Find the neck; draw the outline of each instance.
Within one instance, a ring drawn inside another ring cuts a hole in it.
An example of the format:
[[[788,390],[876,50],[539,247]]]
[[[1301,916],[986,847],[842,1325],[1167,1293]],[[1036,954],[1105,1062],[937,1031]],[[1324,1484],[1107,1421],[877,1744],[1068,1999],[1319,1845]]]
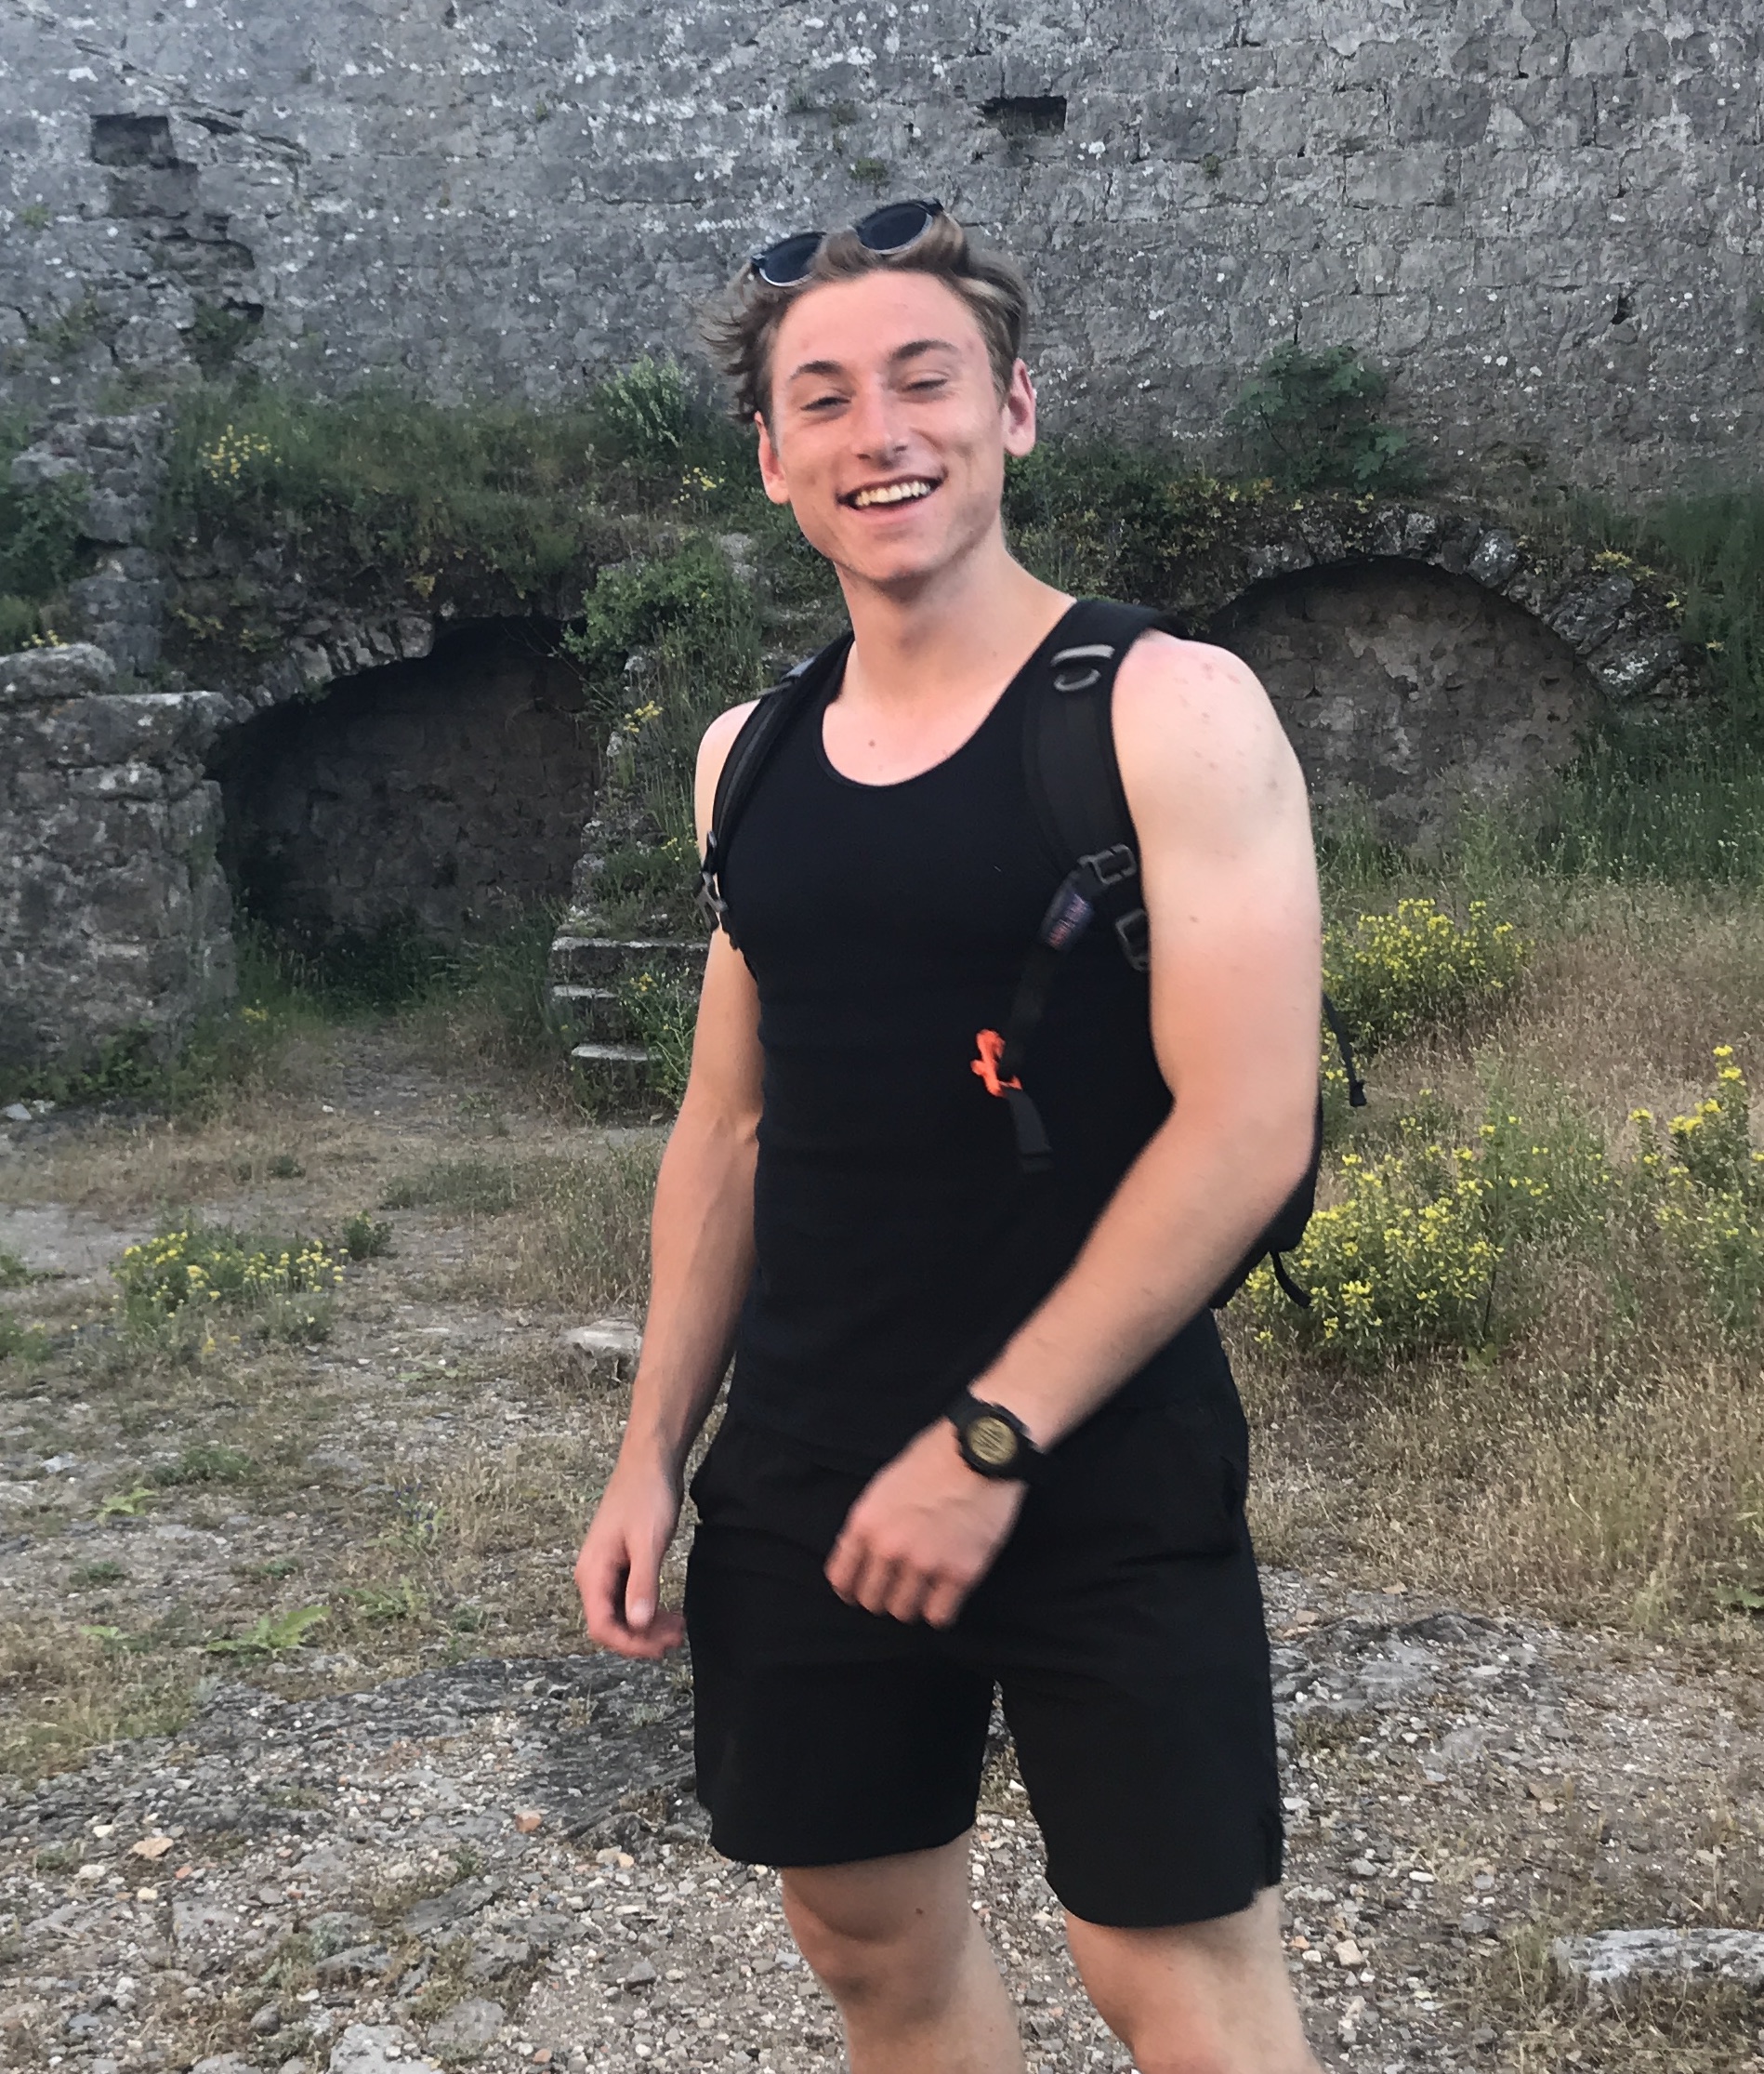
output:
[[[841,569],[840,579],[855,639],[846,690],[899,708],[949,702],[966,689],[1008,678],[1060,619],[1071,600],[1031,575],[1008,552],[1000,525],[966,553],[907,588],[876,588]]]

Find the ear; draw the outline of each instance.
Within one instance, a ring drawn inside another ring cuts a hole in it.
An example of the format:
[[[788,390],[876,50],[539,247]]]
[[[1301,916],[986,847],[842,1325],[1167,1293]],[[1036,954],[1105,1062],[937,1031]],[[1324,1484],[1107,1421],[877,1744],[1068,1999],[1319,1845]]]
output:
[[[1030,453],[1036,443],[1036,392],[1025,363],[1020,358],[1014,364],[1010,381],[1001,405],[1005,450],[1009,455],[1020,457]]]
[[[772,435],[762,414],[756,414],[755,423],[757,434],[757,458],[764,489],[770,500],[776,504],[789,504],[790,498],[783,465]]]

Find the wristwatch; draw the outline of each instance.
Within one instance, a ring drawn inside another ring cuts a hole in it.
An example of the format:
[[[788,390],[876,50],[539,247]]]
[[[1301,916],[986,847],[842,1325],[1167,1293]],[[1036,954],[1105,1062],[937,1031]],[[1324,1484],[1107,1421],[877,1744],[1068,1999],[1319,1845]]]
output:
[[[947,1414],[955,1428],[959,1450],[968,1467],[985,1478],[1037,1483],[1047,1466],[1049,1458],[1034,1444],[1022,1421],[1006,1407],[977,1399],[966,1390],[952,1403]]]

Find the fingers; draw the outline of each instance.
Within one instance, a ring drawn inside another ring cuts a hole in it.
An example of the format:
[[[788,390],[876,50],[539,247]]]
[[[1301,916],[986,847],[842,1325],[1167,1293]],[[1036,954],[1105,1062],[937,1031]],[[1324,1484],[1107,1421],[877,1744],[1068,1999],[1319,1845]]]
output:
[[[653,1659],[678,1646],[684,1636],[683,1620],[678,1612],[657,1610],[659,1560],[654,1554],[640,1555],[636,1563],[624,1537],[598,1538],[591,1533],[581,1551],[574,1573],[590,1637],[599,1645],[628,1658]]]
[[[848,1534],[841,1539],[825,1568],[830,1582],[840,1598],[869,1612],[909,1623],[928,1617],[926,1609],[934,1598],[952,1598],[951,1619],[968,1592],[968,1581],[953,1579],[938,1570],[922,1567],[907,1558],[890,1558],[869,1547],[859,1535]]]
[[[919,1617],[928,1625],[935,1629],[942,1629],[952,1625],[960,1611],[971,1588],[971,1580],[960,1580],[950,1578],[942,1578],[934,1581],[926,1596]]]
[[[628,1566],[624,1583],[623,1608],[626,1624],[634,1631],[646,1631],[653,1619],[659,1600],[661,1549],[646,1542],[632,1545],[635,1537],[627,1540]]]

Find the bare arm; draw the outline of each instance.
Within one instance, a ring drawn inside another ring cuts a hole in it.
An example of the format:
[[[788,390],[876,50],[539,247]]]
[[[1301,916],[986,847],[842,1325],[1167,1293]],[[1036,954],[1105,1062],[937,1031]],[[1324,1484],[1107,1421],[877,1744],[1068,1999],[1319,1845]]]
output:
[[[1303,778],[1263,691],[1248,669],[1224,651],[1148,636],[1126,658],[1116,686],[1113,722],[1122,773],[1138,831],[1152,939],[1152,1034],[1175,1107],[1126,1173],[1071,1269],[971,1389],[1014,1411],[1043,1447],[1072,1431],[1192,1315],[1243,1255],[1299,1178],[1310,1152],[1316,1092],[1321,924]],[[940,1420],[878,1474],[854,1506],[828,1567],[836,1590],[872,1609],[945,1625],[992,1561],[1020,1504],[1020,1486],[984,1483],[962,1464],[949,1422]]]
[[[661,1163],[652,1219],[652,1294],[632,1400],[619,1458],[579,1555],[575,1574],[592,1639],[626,1656],[657,1657],[679,1643],[680,1615],[657,1609],[660,1565],[678,1520],[684,1462],[719,1388],[753,1265],[753,1179],[761,1090],[757,995],[748,968],[719,931],[711,945],[700,1002],[689,1084]],[[701,842],[721,763],[748,707],[720,717],[704,736],[696,778]]]
[[[1043,1447],[1067,1433],[1198,1312],[1297,1184],[1310,1153],[1317,1088],[1321,927],[1308,805],[1301,773],[1260,685],[1244,664],[1218,649],[1148,637],[1123,664],[1114,704],[1118,753],[1139,841],[1152,942],[1152,1023],[1158,1061],[1175,1098],[1173,1111],[1124,1178],[1070,1272],[977,1383],[974,1394],[1013,1408]]]

